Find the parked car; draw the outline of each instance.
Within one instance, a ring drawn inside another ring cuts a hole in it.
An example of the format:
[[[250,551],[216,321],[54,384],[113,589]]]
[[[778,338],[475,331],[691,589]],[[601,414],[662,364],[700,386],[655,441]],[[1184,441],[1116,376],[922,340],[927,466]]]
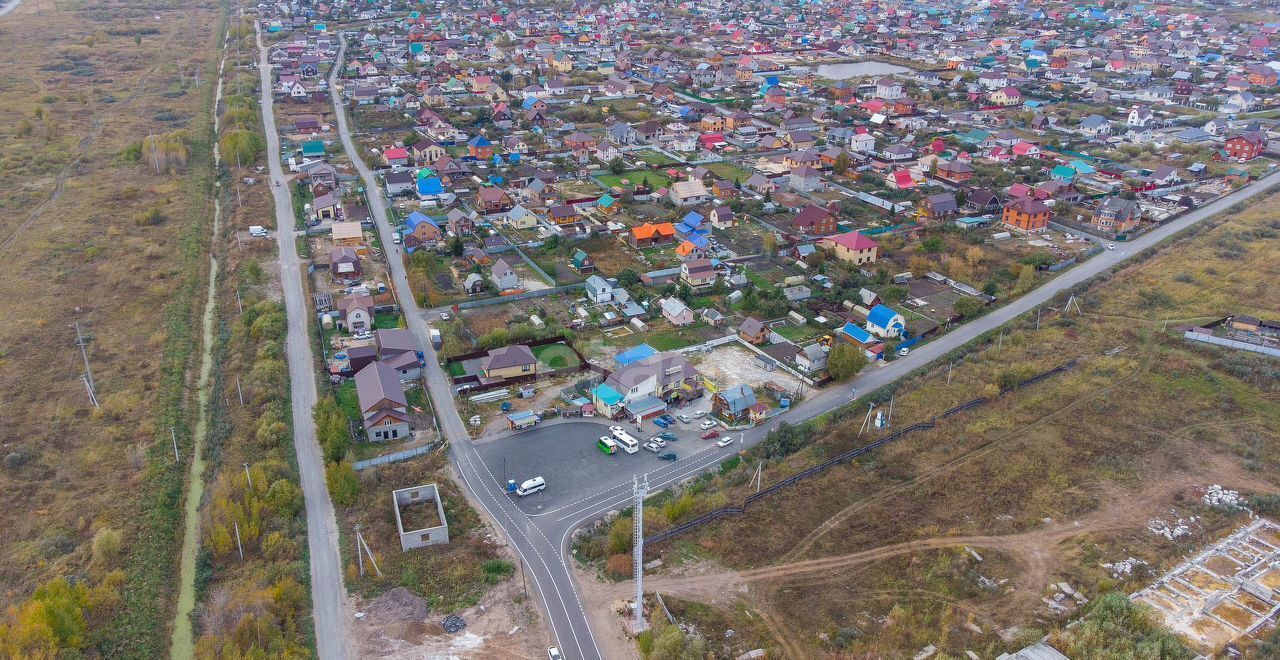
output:
[[[909,347],[903,347],[898,350],[898,354],[901,356],[905,356],[908,355],[909,351]]]
[[[441,312],[440,315],[441,320],[448,321],[451,317],[450,313],[446,311],[447,312]]]
[[[666,453],[658,457],[662,460],[667,461],[676,461],[678,457],[675,453]]]
[[[715,429],[711,429],[702,434],[700,437],[707,440],[716,438],[720,436],[719,431]]]
[[[668,428],[671,424],[662,417],[654,418],[654,423],[661,428]]]
[[[704,430],[715,427],[717,423],[712,420],[705,420],[699,424],[699,428]]]
[[[662,414],[658,419],[665,421],[669,425],[673,425],[676,423],[676,419],[669,414]]]
[[[666,446],[667,442],[658,436],[654,436],[649,439],[649,441],[661,448]]]
[[[697,410],[693,415],[694,419],[699,419],[707,415],[707,411],[703,410]]]
[[[692,418],[685,414],[682,413],[677,415],[677,418],[682,422],[687,424],[692,422]]]
[[[361,331],[352,335],[352,339],[357,340],[369,340],[373,338],[372,332],[368,331]]]
[[[647,442],[642,445],[644,449],[655,453],[659,453],[662,449],[658,445],[652,442]]]
[[[716,445],[719,447],[725,447],[731,445],[733,441],[732,437],[727,436],[717,442]]]
[[[563,656],[557,647],[549,647],[547,652],[549,660],[564,660]]]
[[[675,441],[679,438],[673,433],[668,431],[660,433],[657,437],[663,440],[669,442]]]

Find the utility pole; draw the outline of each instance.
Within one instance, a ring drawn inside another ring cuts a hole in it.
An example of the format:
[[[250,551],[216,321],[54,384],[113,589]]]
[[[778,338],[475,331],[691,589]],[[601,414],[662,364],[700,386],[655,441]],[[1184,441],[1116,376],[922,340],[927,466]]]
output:
[[[378,576],[382,578],[382,574],[376,562],[374,555],[364,539],[360,531],[357,529],[356,534],[358,543],[362,544],[364,548],[364,551]]]
[[[249,463],[243,463],[246,475],[247,483],[249,490],[253,490],[253,486],[252,479],[249,467]]]
[[[947,381],[947,385],[949,385],[951,381],[953,367],[954,365],[954,361],[951,361],[948,366]]]
[[[78,320],[73,323],[76,333],[76,338],[75,343],[79,348],[82,355],[82,359],[85,371],[81,378],[85,385],[90,402],[97,408],[100,407],[98,399],[96,395],[96,386],[87,356],[87,345],[94,337],[91,335],[83,335]]]
[[[241,406],[245,405],[244,399],[241,386],[241,382],[239,376],[237,376],[237,390],[239,401]]]
[[[1037,308],[1036,327],[1037,332],[1040,328],[1041,309]]]
[[[634,611],[635,615],[634,632],[638,634],[646,629],[643,611],[643,565],[644,561],[643,546],[643,510],[644,500],[649,488],[647,472],[642,481],[633,474],[633,489],[634,505],[633,520],[634,526],[633,559],[633,569],[635,584],[635,592]]]
[[[175,459],[175,463],[179,462],[180,460],[178,448],[176,440],[176,433],[175,428],[171,426],[170,428],[171,432],[171,439],[172,441]]]
[[[362,578],[365,573],[362,547],[360,541],[360,529],[361,525],[358,523],[354,525],[356,550],[357,550],[357,561],[359,570],[359,574]]]
[[[234,524],[236,540],[240,559],[242,561],[244,560],[243,549],[240,534],[238,528],[238,520]]]

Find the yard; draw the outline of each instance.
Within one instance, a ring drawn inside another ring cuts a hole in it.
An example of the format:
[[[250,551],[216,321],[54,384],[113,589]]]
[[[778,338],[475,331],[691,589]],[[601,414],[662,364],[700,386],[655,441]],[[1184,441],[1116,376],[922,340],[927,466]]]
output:
[[[652,149],[644,149],[638,151],[630,152],[628,155],[642,161],[652,167],[658,167],[679,164],[679,161],[674,160],[668,156]]]
[[[571,348],[561,343],[533,347],[532,351],[536,359],[542,364],[553,370],[565,369],[579,366],[581,362]]]
[[[598,181],[608,188],[619,187],[625,190],[630,190],[636,185],[647,181],[652,190],[668,187],[672,180],[663,172],[652,170],[633,170],[619,174],[606,173],[594,175]]]

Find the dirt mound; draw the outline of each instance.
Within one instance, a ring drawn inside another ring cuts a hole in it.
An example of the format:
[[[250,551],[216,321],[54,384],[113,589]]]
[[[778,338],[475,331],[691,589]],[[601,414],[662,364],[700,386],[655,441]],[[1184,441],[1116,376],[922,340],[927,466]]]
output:
[[[373,625],[384,625],[402,621],[424,623],[430,611],[425,599],[415,595],[405,587],[398,587],[369,601],[364,609],[367,622]]]

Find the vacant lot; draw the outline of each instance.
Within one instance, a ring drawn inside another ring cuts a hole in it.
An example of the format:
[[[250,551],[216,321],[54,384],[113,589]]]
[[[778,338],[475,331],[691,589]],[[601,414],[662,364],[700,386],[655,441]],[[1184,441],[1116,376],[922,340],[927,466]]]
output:
[[[901,656],[933,643],[954,654],[971,649],[986,657],[1042,634],[1074,616],[1074,605],[1050,609],[1040,598],[1055,596],[1062,581],[1091,600],[1106,591],[1133,591],[1158,572],[1243,520],[1242,512],[1202,504],[1197,488],[1218,483],[1246,494],[1276,494],[1280,423],[1275,363],[1264,358],[1191,346],[1172,329],[1178,324],[1237,312],[1267,316],[1280,305],[1274,258],[1280,227],[1265,211],[1278,200],[1274,196],[1078,294],[1083,313],[1046,314],[1038,331],[1032,318],[966,356],[949,375],[946,365],[907,381],[896,393],[893,425],[900,428],[1069,360],[1078,359],[1075,369],[945,421],[848,465],[797,484],[747,511],[653,550],[676,570],[711,571],[731,566],[698,595],[697,583],[686,581],[684,593],[708,606],[688,608],[688,620],[710,639],[723,639],[723,630],[759,631],[726,644],[730,653],[761,646],[791,656]],[[758,459],[765,459],[765,486],[875,436],[858,436],[856,422],[839,416],[790,438],[792,450],[776,438],[693,489],[697,504],[645,523],[652,530],[721,504],[741,502]],[[751,596],[715,596],[714,583],[745,579]],[[1150,530],[1180,524],[1187,529],[1167,537]],[[1127,572],[1114,566],[1131,558],[1141,561]]]

